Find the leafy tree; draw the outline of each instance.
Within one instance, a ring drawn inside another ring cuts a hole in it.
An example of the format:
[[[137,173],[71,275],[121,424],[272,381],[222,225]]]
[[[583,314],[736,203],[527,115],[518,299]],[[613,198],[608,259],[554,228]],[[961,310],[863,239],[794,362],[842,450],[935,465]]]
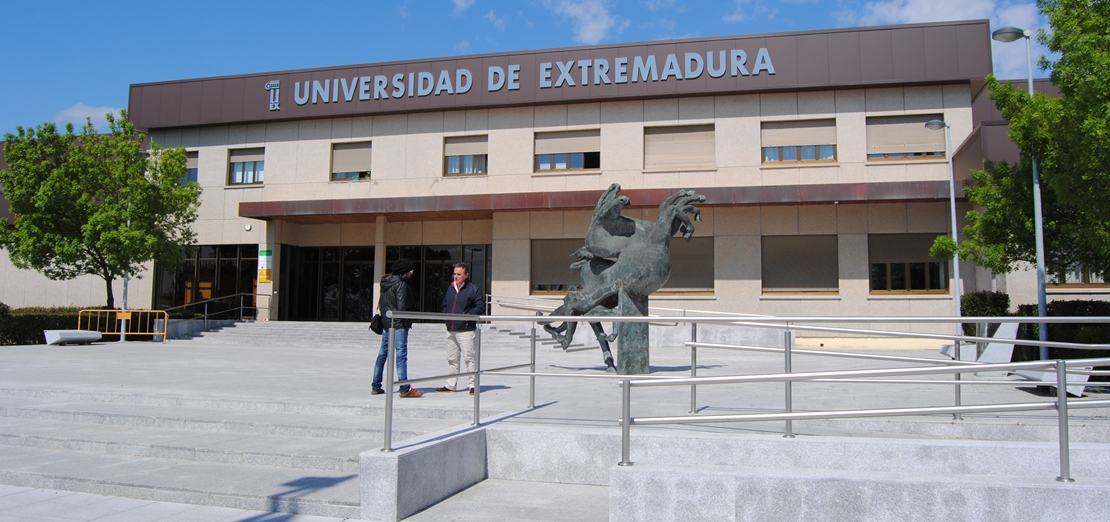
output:
[[[993,75],[987,77],[988,94],[1010,124],[1009,135],[1022,151],[1022,160],[1016,165],[988,163],[985,171],[971,171],[979,184],[964,191],[972,202],[984,210],[968,212],[967,241],[959,247],[962,257],[999,272],[1009,272],[1017,261],[1035,262],[1031,158],[1036,158],[1042,182],[1042,207],[1047,272],[1061,280],[1067,269],[1079,263],[1106,278],[1110,273],[1110,163],[1110,44],[1110,2],[1095,0],[1038,0],[1041,13],[1048,18],[1052,32],[1040,31],[1036,39],[1061,56],[1055,63],[1043,56],[1038,65],[1043,70],[1051,70],[1051,82],[1060,89],[1061,97],[1048,97],[1039,93],[1030,97],[1025,86],[998,82]],[[950,239],[937,239],[932,254],[949,258],[956,247]]]
[[[70,124],[61,135],[52,123],[46,123],[33,130],[19,127],[16,134],[4,134],[4,152],[10,170],[0,171],[0,183],[16,217],[13,224],[0,219],[0,247],[7,250],[14,266],[34,269],[53,280],[68,280],[87,273],[100,277],[105,281],[107,306],[114,309],[113,280],[139,272],[142,264],[152,260],[172,265],[179,260],[181,249],[195,241],[191,226],[198,214],[200,187],[195,183],[182,184],[186,171],[186,155],[183,149],[167,149],[154,144],[149,152],[144,149],[145,135],[136,131],[124,111],[117,117],[107,113],[109,133],[98,134],[89,120],[78,135]]]

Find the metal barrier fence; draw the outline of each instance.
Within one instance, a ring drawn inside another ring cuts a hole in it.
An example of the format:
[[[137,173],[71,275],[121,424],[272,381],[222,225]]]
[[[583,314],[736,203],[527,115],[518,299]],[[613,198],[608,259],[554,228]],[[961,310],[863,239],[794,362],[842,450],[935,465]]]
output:
[[[161,342],[167,343],[166,329],[168,324],[168,314],[162,310],[139,310],[131,309],[127,310],[109,309],[87,309],[78,311],[78,322],[77,329],[101,332],[102,335],[120,335],[122,340],[126,340],[126,336],[147,336],[156,341],[156,337],[161,336]]]
[[[803,420],[950,414],[958,420],[963,413],[996,413],[1022,411],[1057,410],[1060,454],[1060,473],[1058,481],[1071,483],[1068,435],[1068,408],[1110,408],[1110,400],[1069,400],[1067,396],[1067,372],[1106,376],[1109,372],[1090,370],[1097,366],[1110,366],[1110,358],[1060,360],[989,364],[968,361],[919,358],[792,349],[794,332],[798,330],[867,336],[951,340],[957,343],[998,341],[987,337],[902,332],[821,326],[800,323],[1000,323],[1009,322],[1064,323],[1108,323],[1109,317],[752,317],[691,316],[603,317],[602,322],[687,323],[691,325],[691,367],[691,377],[635,375],[544,373],[535,371],[536,322],[584,321],[583,316],[483,316],[390,311],[385,314],[390,318],[436,320],[467,320],[481,323],[500,322],[532,322],[530,359],[528,363],[489,369],[481,368],[481,328],[476,339],[475,372],[425,377],[394,382],[394,331],[391,327],[383,387],[387,390],[383,451],[392,451],[393,386],[437,380],[452,376],[475,376],[474,412],[473,425],[480,425],[480,377],[486,374],[529,378],[529,408],[535,408],[535,377],[618,380],[622,388],[622,414],[620,419],[622,447],[619,465],[630,466],[630,427],[636,425],[785,421],[784,437],[793,438],[792,421]],[[791,385],[796,381],[937,384],[955,386],[954,406],[792,412]],[[727,415],[697,415],[696,386],[744,383],[781,382],[785,385],[785,406],[782,412]],[[698,346],[708,348],[780,351],[784,354],[784,372],[776,374],[738,375],[696,377]],[[690,386],[690,415],[682,416],[637,418],[632,416],[631,388],[650,386]],[[964,406],[961,399],[961,386],[998,384],[1057,387],[1057,401]],[[697,324],[785,329],[784,349],[697,342]],[[880,369],[792,373],[791,368],[793,354],[822,355],[937,365],[942,367]],[[1056,375],[1053,380],[995,381],[967,381],[960,378],[964,372],[1050,370]],[[1109,350],[1110,346],[1029,340],[1025,344],[1057,348]],[[956,376],[953,381],[889,379],[875,379],[881,377],[908,377],[952,373]],[[508,371],[525,367],[530,369],[526,372]]]

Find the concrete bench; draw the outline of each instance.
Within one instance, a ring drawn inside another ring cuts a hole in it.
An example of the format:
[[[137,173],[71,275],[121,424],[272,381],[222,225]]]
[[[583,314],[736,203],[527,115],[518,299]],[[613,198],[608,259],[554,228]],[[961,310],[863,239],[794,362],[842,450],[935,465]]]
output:
[[[85,344],[99,341],[102,337],[100,333],[95,331],[77,330],[43,330],[47,345]]]

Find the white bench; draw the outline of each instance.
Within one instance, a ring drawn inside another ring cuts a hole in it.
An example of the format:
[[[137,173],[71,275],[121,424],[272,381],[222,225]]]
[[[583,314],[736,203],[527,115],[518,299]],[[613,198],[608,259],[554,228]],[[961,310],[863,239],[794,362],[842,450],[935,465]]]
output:
[[[963,361],[975,361],[986,364],[1011,362],[1013,350],[1019,325],[1018,323],[1002,323],[992,337],[997,340],[989,343],[981,354],[977,354],[977,347],[975,343],[961,343],[959,358],[956,357],[954,345],[943,345],[941,352],[951,358]],[[1069,373],[1066,378],[1067,382],[1066,389],[1067,393],[1077,397],[1081,396],[1085,389],[1085,384],[1089,379],[1089,375],[1083,374]],[[1056,382],[1056,374],[1052,371],[1030,370],[1020,370],[1015,372],[1018,376],[1034,381]],[[1009,375],[1009,371],[984,371],[975,373],[978,377],[1004,377]],[[1087,370],[1093,369],[1088,367],[1080,369]],[[1047,385],[1052,388],[1056,386]],[[1035,341],[1025,341],[1030,343]]]
[[[43,330],[47,345],[85,344],[87,344],[101,340],[102,335],[99,332],[82,330]]]

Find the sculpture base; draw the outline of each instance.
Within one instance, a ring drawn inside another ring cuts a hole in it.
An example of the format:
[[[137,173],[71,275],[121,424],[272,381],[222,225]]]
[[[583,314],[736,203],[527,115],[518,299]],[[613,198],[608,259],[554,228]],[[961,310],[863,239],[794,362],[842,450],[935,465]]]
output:
[[[620,375],[650,374],[649,353],[649,323],[628,323],[622,322],[615,325],[615,329],[618,333],[617,339],[618,343],[617,370]],[[638,316],[642,317],[648,315],[648,298],[628,296],[625,292],[621,291],[619,295],[619,302],[616,315],[623,316]]]

